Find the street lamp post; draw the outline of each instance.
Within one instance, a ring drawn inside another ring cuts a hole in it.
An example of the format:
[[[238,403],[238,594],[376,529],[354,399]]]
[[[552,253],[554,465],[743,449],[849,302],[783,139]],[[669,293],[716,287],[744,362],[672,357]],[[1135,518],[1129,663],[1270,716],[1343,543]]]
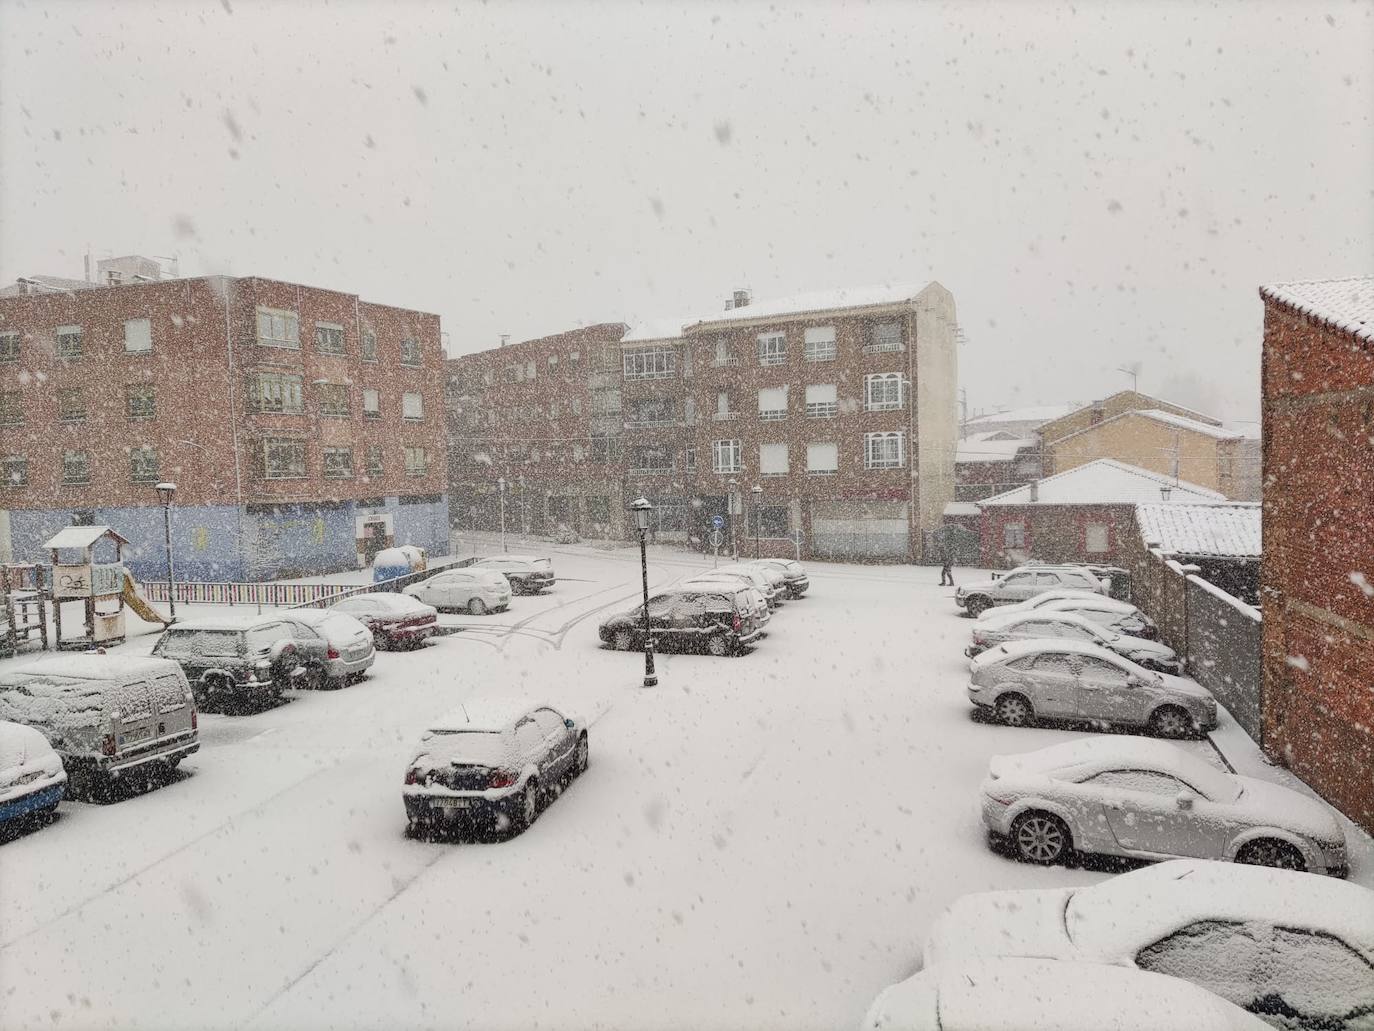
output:
[[[733,559],[738,560],[738,553],[736,537],[736,525],[737,491],[737,482],[736,478],[730,478],[728,482],[729,491],[727,501],[730,531],[730,546]]]
[[[762,491],[762,487],[756,483],[751,489],[753,496],[753,504],[755,524],[756,561],[760,558],[761,511],[760,506]]]
[[[503,552],[508,551],[506,540],[505,509],[506,481],[504,477],[499,477],[498,482],[499,492],[500,526],[501,540]]]
[[[171,543],[170,526],[170,512],[173,499],[177,488],[175,483],[164,481],[156,484],[154,488],[161,499],[164,509],[165,542],[168,580],[168,589],[170,621],[175,623],[175,594],[174,561]]]
[[[646,537],[654,507],[647,499],[640,497],[629,506],[633,512],[640,539],[643,600],[643,630],[645,646],[645,673],[643,687],[655,687],[658,682],[655,671],[648,603]]]

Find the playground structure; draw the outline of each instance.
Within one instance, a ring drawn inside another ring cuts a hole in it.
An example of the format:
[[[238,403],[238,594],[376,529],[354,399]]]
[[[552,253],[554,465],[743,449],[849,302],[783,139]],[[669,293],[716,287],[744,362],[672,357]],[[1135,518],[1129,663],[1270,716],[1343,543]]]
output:
[[[81,650],[120,643],[125,639],[125,608],[126,604],[142,618],[166,624],[141,595],[123,564],[123,549],[129,542],[109,526],[72,526],[62,529],[42,546],[52,552],[52,579],[50,595],[53,604],[54,646],[59,650]],[[62,602],[81,599],[84,612],[84,636],[64,638],[62,628]],[[96,549],[112,543],[115,553],[113,562],[96,560]]]
[[[0,657],[14,656],[21,649],[38,642],[44,651],[48,648],[47,602],[43,581],[43,567],[30,564],[0,564]]]

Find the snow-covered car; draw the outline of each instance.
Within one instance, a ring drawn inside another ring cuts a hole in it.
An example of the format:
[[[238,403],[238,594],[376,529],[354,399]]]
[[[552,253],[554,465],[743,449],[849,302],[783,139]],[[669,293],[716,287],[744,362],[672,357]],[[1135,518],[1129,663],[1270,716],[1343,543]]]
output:
[[[778,592],[760,570],[739,564],[730,564],[697,574],[685,580],[684,584],[703,582],[717,582],[730,581],[739,583],[753,588],[763,596],[768,612],[773,611],[777,604]]]
[[[1181,673],[1183,663],[1173,650],[1162,643],[1111,631],[1101,624],[1077,613],[1052,609],[1040,609],[1030,612],[1012,613],[1001,619],[989,619],[987,614],[972,628],[970,645],[964,653],[970,657],[975,657],[995,645],[1015,640],[1049,639],[1082,641],[1098,645],[1123,657],[1148,670],[1173,674]]]
[[[764,636],[760,618],[766,619],[766,608],[757,592],[736,582],[723,581],[718,583],[685,584],[651,596],[648,605],[649,626],[655,649],[700,650],[719,656],[739,653],[741,649]],[[617,650],[634,650],[644,648],[644,607],[638,606],[608,618],[599,626],[600,639]]]
[[[469,568],[493,570],[504,574],[514,592],[522,594],[537,594],[555,585],[556,577],[550,558],[528,555],[502,555],[480,558]]]
[[[330,606],[330,611],[345,613],[357,619],[372,631],[375,647],[388,650],[417,647],[437,631],[437,609],[408,595],[394,592],[368,592],[342,599]]]
[[[40,732],[62,759],[72,795],[88,794],[132,773],[157,768],[170,773],[185,757],[199,750],[197,709],[185,674],[177,663],[160,658],[83,654],[54,658],[0,674],[0,719],[29,726]]]
[[[405,771],[403,797],[411,832],[432,831],[454,823],[490,823],[498,829],[523,830],[534,821],[542,803],[586,769],[589,761],[587,724],[534,700],[503,696],[467,701],[429,725]]]
[[[1011,957],[973,960],[957,964],[929,966],[910,978],[884,989],[873,1002],[861,1026],[861,1031],[1103,1031],[1267,1031],[1268,1025],[1233,1004],[1183,979],[1111,965],[1036,958]]]
[[[1001,606],[986,611],[977,619],[981,621],[999,620],[1012,613],[1024,613],[1044,609],[1073,612],[1091,619],[1115,631],[1151,640],[1158,639],[1158,627],[1149,616],[1133,604],[1074,587],[1045,592],[1013,605]]]
[[[1349,873],[1345,837],[1334,810],[1325,803],[1272,782],[1226,773],[1173,744],[1130,736],[1093,736],[1026,753],[992,757],[980,789],[980,810],[991,840],[1006,843],[1024,861],[1045,864],[1063,862],[1076,852],[1154,860],[1175,857],[1212,859],[1344,877]]]
[[[749,569],[762,575],[773,592],[775,606],[784,604],[789,595],[787,591],[786,578],[782,571],[776,567],[761,561],[748,561],[724,567],[728,569],[734,568]]]
[[[290,615],[228,614],[178,622],[162,633],[151,654],[179,663],[202,707],[217,697],[225,699],[240,698],[260,701],[278,698],[285,689],[317,689],[325,683],[328,646],[321,633]]]
[[[1073,588],[1103,595],[1107,593],[1106,583],[1082,568],[1037,566],[1019,568],[989,580],[962,585],[956,588],[955,602],[976,618],[989,608],[1021,602],[1047,591],[1065,588]]]
[[[475,616],[509,609],[513,587],[504,574],[495,570],[473,567],[447,570],[405,587],[402,593],[441,611],[463,610]]]
[[[37,818],[54,812],[63,797],[68,779],[61,758],[41,731],[32,727],[8,721],[0,721],[0,825],[27,818]]]
[[[373,664],[375,657],[373,634],[363,622],[348,613],[330,609],[293,609],[290,614],[293,619],[315,629],[325,640],[327,647],[325,665],[325,687],[340,687],[352,680],[361,679]]]
[[[772,610],[762,592],[753,582],[738,576],[722,576],[717,578],[707,573],[681,582],[679,587],[700,590],[712,589],[728,593],[742,590],[745,594],[749,605],[752,609],[756,629],[761,630],[767,627],[772,617]]]
[[[973,705],[989,710],[1002,724],[1024,726],[1039,720],[1082,720],[1134,728],[1147,728],[1158,736],[1176,738],[1212,730],[1217,726],[1217,703],[1209,691],[1188,678],[1145,669],[1113,651],[1093,643],[1063,639],[1014,640],[989,647],[970,661],[969,699]]]
[[[1368,1028],[1374,1009],[1374,891],[1353,884],[1259,867],[1237,867],[1215,862],[1179,860],[1125,873],[1091,887],[985,892],[959,898],[932,925],[925,948],[925,963],[952,966],[992,957],[1020,956],[1131,967],[1187,980],[1281,1028],[1344,1029]]]
[[[801,598],[809,588],[809,578],[804,568],[800,562],[790,559],[775,559],[766,558],[757,560],[749,564],[771,566],[778,569],[782,572],[788,598],[793,599]]]

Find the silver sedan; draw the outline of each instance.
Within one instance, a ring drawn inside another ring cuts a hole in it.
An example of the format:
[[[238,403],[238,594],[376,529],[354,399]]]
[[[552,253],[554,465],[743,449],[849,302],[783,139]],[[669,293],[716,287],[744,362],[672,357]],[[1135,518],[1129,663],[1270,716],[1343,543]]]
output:
[[[1216,728],[1217,706],[1211,694],[1190,679],[1150,671],[1096,644],[1076,641],[1038,639],[997,644],[971,660],[968,696],[973,705],[990,710],[1003,724],[1022,727],[1040,719],[1083,720],[1129,727],[1147,727],[1158,736],[1176,738]]]
[[[1173,674],[1181,672],[1183,663],[1173,649],[1162,643],[1116,632],[1085,616],[1071,612],[1050,610],[1015,613],[1001,620],[984,617],[972,630],[972,643],[965,654],[972,658],[992,646],[1013,640],[1046,639],[1061,639],[1083,641],[1097,644],[1147,669]]]
[[[1147,859],[1186,858],[1223,860],[1345,877],[1348,871],[1345,836],[1333,810],[1327,804],[1270,782],[1226,773],[1174,745],[1140,738],[1099,736],[1056,745],[1027,754],[992,757],[980,791],[983,822],[994,839],[1007,840],[1020,859],[1041,864],[1063,862],[1074,851]]]

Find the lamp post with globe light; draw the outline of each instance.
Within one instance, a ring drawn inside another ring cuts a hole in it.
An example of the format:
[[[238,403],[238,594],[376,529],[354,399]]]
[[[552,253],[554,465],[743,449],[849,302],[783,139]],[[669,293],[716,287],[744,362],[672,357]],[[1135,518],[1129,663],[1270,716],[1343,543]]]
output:
[[[502,548],[503,552],[508,552],[506,540],[505,513],[506,481],[504,477],[498,478],[499,496],[500,518],[500,528]]]
[[[645,673],[643,687],[655,687],[658,682],[655,671],[648,603],[646,536],[648,531],[654,506],[644,497],[640,497],[629,506],[634,515],[635,523],[640,535],[643,602],[643,630],[645,646]]]
[[[763,490],[760,485],[756,484],[751,487],[751,492],[753,496],[753,503],[755,526],[755,558],[757,561],[760,557],[761,513],[760,503]]]
[[[164,519],[165,541],[168,581],[168,590],[170,621],[175,623],[175,593],[174,562],[171,543],[170,528],[170,510],[177,487],[175,483],[167,481],[157,482],[154,487],[164,507]]]

